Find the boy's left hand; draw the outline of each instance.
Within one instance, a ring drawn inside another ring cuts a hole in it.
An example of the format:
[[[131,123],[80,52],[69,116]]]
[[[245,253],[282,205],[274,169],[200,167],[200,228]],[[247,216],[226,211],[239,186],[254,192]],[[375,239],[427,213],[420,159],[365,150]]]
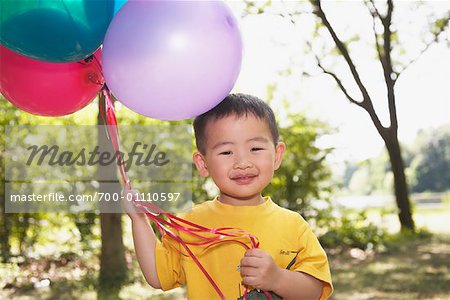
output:
[[[246,251],[244,256],[240,262],[240,272],[243,279],[243,283],[252,287],[266,291],[273,291],[277,284],[277,280],[280,278],[281,268],[277,266],[270,254],[267,253],[260,249],[250,249]]]

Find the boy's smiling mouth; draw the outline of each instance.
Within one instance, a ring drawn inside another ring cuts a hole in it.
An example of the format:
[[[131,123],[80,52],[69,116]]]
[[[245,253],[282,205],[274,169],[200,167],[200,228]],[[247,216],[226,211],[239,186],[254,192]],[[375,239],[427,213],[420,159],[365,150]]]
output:
[[[233,176],[232,175],[231,180],[232,180],[238,184],[242,185],[251,183],[258,175],[256,174],[238,174]]]

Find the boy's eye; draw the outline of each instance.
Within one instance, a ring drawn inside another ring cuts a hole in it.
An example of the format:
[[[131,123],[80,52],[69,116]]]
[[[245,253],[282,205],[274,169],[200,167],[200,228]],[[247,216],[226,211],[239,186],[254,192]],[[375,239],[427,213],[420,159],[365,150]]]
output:
[[[233,152],[229,151],[224,151],[220,153],[218,154],[220,155],[229,155]]]
[[[254,152],[264,150],[264,148],[256,147],[254,147],[250,149],[252,150],[250,151]]]

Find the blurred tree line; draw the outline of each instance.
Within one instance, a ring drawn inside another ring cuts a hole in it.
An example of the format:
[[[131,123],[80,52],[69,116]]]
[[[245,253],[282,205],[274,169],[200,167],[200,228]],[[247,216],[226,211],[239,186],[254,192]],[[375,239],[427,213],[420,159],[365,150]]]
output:
[[[445,192],[450,190],[450,147],[450,129],[448,125],[421,130],[412,144],[408,145],[403,145],[405,166],[409,181],[408,183],[412,192],[416,193],[427,192]],[[378,193],[389,194],[389,188],[393,183],[392,173],[389,167],[389,161],[386,153],[382,152],[377,157],[359,162],[347,162],[345,168],[342,180],[342,194],[357,194],[366,195]]]

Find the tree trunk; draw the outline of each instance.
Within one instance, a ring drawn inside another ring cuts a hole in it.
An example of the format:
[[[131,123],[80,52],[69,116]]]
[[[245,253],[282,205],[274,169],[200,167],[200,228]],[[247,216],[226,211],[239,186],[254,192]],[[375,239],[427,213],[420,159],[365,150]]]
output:
[[[118,299],[118,294],[126,279],[127,268],[125,257],[125,250],[122,237],[121,213],[102,213],[102,204],[111,205],[116,205],[120,206],[120,202],[108,201],[99,202],[100,208],[101,242],[100,267],[98,297],[100,299]],[[117,174],[117,168],[115,164],[103,166],[99,164],[97,171],[97,176],[99,183],[99,190],[103,193],[110,193],[113,200],[112,193],[121,193],[121,188],[118,181],[113,182],[104,180],[110,178],[110,174]],[[107,151],[113,152],[111,144],[107,138],[105,130],[99,126],[98,135],[98,144],[100,152]],[[97,123],[100,125],[104,124],[99,112]]]
[[[406,180],[404,164],[401,154],[401,150],[400,145],[398,139],[397,133],[392,130],[384,134],[383,138],[390,157],[391,167],[393,173],[394,179],[394,187],[397,206],[399,210],[398,214],[401,226],[401,231],[408,230],[414,231],[415,225],[412,216],[410,203],[407,183]]]
[[[101,240],[102,242],[100,258],[99,291],[99,299],[105,299],[114,298],[119,292],[126,279],[127,272],[124,247],[122,237],[121,214],[113,213],[100,213],[101,235]]]
[[[10,242],[11,224],[10,220],[11,214],[7,214],[5,211],[5,202],[6,200],[4,195],[2,195],[1,197],[0,195],[1,219],[0,237],[1,245],[1,253],[2,261],[3,263],[7,263],[9,262],[10,254]]]

